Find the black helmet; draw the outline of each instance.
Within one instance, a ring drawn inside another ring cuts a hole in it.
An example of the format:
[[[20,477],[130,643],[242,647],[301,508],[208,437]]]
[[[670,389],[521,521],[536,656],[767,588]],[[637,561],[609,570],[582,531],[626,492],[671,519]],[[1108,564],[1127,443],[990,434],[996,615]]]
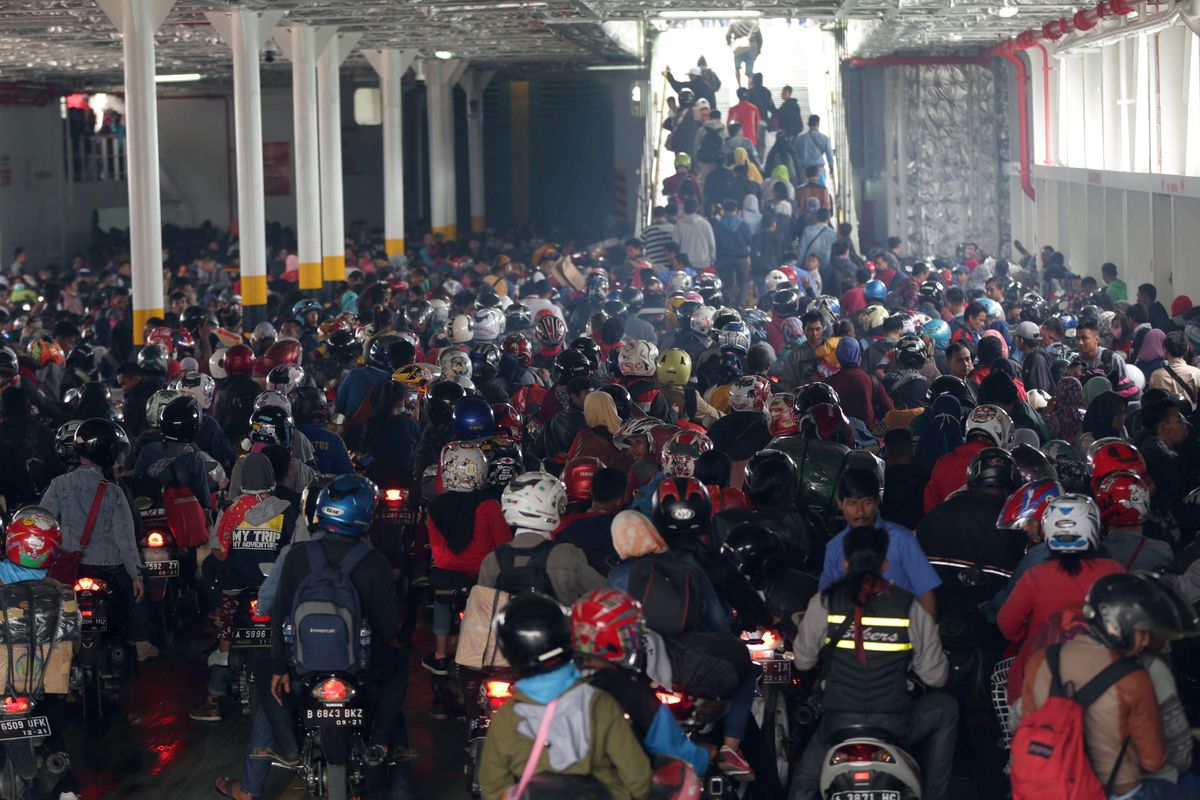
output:
[[[200,411],[199,406],[195,398],[191,394],[176,398],[165,406],[160,414],[160,421],[159,428],[165,440],[175,442],[193,442],[198,434],[200,423]]]
[[[180,326],[186,329],[196,336],[200,328],[205,322],[216,327],[217,321],[214,315],[206,308],[197,305],[188,307],[182,314],[180,320]]]
[[[750,502],[756,506],[791,506],[797,496],[798,488],[798,473],[795,463],[791,457],[781,451],[769,449],[759,451],[748,460],[745,469],[745,491]]]
[[[965,411],[975,406],[975,398],[971,390],[962,379],[952,375],[941,375],[932,381],[927,393],[927,402],[932,404],[936,398],[944,394],[949,394],[955,397],[960,403]]]
[[[621,384],[610,383],[602,386],[599,391],[609,394],[613,399],[618,416],[623,420],[627,420],[632,417],[633,401],[631,394],[626,387]]]
[[[569,345],[569,349],[578,351],[584,354],[587,358],[589,366],[589,371],[593,372],[599,369],[601,357],[601,348],[592,338],[585,336],[581,336],[574,339]]]
[[[711,517],[711,500],[707,487],[694,478],[677,478],[663,478],[654,494],[652,519],[655,525],[664,536],[702,535],[708,531]]]
[[[582,377],[590,374],[591,367],[588,357],[579,350],[568,348],[559,353],[555,358],[552,371],[556,384],[565,384],[575,377]]]
[[[55,452],[63,463],[71,467],[78,466],[79,458],[75,443],[77,431],[82,424],[81,420],[76,419],[67,421],[57,429],[55,437]]]
[[[485,292],[478,295],[476,301],[476,308],[479,309],[493,308],[499,305],[501,301],[499,296],[494,292]]]
[[[82,385],[79,390],[77,407],[85,407],[93,405],[106,407],[110,407],[112,396],[110,388],[101,381],[90,381]]]
[[[1057,473],[1054,465],[1042,451],[1028,444],[1023,443],[1014,447],[1011,452],[1015,464],[1024,482],[1049,478],[1057,481]]]
[[[315,386],[302,386],[292,392],[288,398],[290,402],[294,419],[297,424],[316,423],[322,423],[327,420],[329,412],[329,405],[325,392]]]
[[[1173,589],[1159,580],[1142,574],[1121,572],[1104,576],[1094,582],[1085,599],[1083,612],[1093,635],[1111,649],[1123,652],[1132,648],[1135,631],[1142,630],[1161,640],[1175,640],[1200,634],[1200,624],[1195,609]]]
[[[19,368],[19,360],[17,354],[10,347],[0,347],[0,370],[16,373]]]
[[[930,279],[923,282],[919,288],[918,293],[919,299],[932,303],[940,309],[944,302],[945,294],[944,286],[938,280]]]
[[[827,383],[816,382],[799,387],[795,393],[795,407],[797,416],[803,416],[814,405],[821,403],[840,405],[840,399],[836,391]]]
[[[452,421],[454,408],[458,402],[467,394],[463,386],[452,380],[439,380],[431,385],[427,399],[427,409],[431,423],[438,425],[446,425]]]
[[[697,290],[704,300],[705,305],[718,309],[725,305],[725,299],[722,288],[718,286],[711,286],[707,287],[703,287]]]
[[[344,362],[353,361],[363,354],[363,346],[357,339],[351,330],[337,330],[330,334],[325,344],[331,357],[335,360]]]
[[[278,406],[267,405],[253,411],[250,417],[250,432],[249,437],[251,442],[272,445],[278,444],[286,447],[291,445],[293,422],[289,412],[283,408]]]
[[[1010,306],[1017,305],[1027,293],[1025,286],[1018,281],[1012,281],[1005,287],[1004,291],[1005,305]]]
[[[800,302],[800,296],[797,289],[790,287],[776,289],[771,296],[771,301],[772,311],[777,315],[784,317],[788,317],[795,316],[799,310]]]
[[[720,550],[730,560],[741,575],[752,582],[758,581],[765,577],[767,561],[781,551],[781,544],[778,536],[766,526],[758,523],[742,523],[730,532]]]
[[[1032,296],[1027,293],[1024,299],[1020,301],[1019,312],[1019,317],[1020,321],[1027,321],[1040,325],[1048,318],[1048,311],[1046,303],[1040,297]]]
[[[897,364],[902,367],[919,370],[926,363],[928,356],[925,343],[916,335],[905,335],[898,340],[893,350]]]
[[[1097,323],[1099,322],[1102,309],[1094,304],[1090,304],[1083,307],[1079,312],[1077,316],[1078,321],[1081,325],[1086,322]]]
[[[392,344],[400,340],[399,335],[387,333],[377,335],[371,339],[366,348],[364,357],[367,364],[391,372],[393,368],[389,357],[389,349]]]
[[[168,370],[170,358],[165,348],[158,344],[146,344],[139,352],[137,358],[137,365],[145,372],[165,376]]]
[[[976,454],[968,467],[966,478],[966,486],[972,490],[991,488],[1001,489],[1007,495],[1016,490],[1023,482],[1013,457],[1008,451],[994,447],[988,447]]]
[[[627,287],[621,291],[620,300],[624,303],[631,313],[638,311],[644,305],[644,296],[642,290],[634,287]]]
[[[497,615],[496,628],[497,641],[502,654],[521,676],[535,675],[553,670],[569,662],[572,657],[572,644],[569,620],[555,601],[534,592],[524,592],[511,600]]]
[[[433,309],[431,304],[426,300],[421,299],[405,307],[404,314],[405,321],[409,329],[418,333],[424,333],[427,329],[430,321],[433,315]]]
[[[613,299],[605,302],[602,307],[603,312],[610,318],[618,318],[624,320],[628,314],[628,309],[626,304],[618,299]]]
[[[514,331],[528,329],[532,327],[532,316],[529,309],[524,304],[514,303],[505,312],[505,329],[509,331]]]
[[[100,418],[93,418],[83,422],[76,431],[75,443],[76,453],[106,470],[113,468],[130,449],[130,441],[124,430],[111,420]]]
[[[491,380],[499,376],[501,357],[501,351],[494,343],[484,342],[475,345],[470,354],[470,358],[472,365],[472,377],[484,380]]]

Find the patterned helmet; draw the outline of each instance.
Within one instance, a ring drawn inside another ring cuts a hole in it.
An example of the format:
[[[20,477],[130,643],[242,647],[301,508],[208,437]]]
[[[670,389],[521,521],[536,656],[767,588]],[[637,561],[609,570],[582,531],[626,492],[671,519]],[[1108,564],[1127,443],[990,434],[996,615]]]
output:
[[[645,648],[646,624],[640,604],[629,594],[618,589],[604,588],[592,591],[575,602],[570,615],[573,651],[578,655],[597,658],[635,669]]]
[[[202,410],[210,409],[215,398],[216,386],[213,377],[202,373],[189,371],[178,375],[170,381],[169,388],[191,394],[196,400]]]
[[[470,378],[472,374],[472,367],[469,355],[461,350],[453,349],[445,349],[439,357],[438,362],[443,378],[452,378],[460,376]]]
[[[657,347],[651,343],[643,340],[635,340],[622,346],[618,359],[619,370],[623,376],[651,377],[655,375],[658,356]]]
[[[543,471],[526,472],[513,479],[506,487],[501,497],[501,504],[506,522],[514,527],[548,533],[557,528],[568,503],[565,485],[556,477]]]
[[[534,324],[534,334],[538,341],[545,347],[552,347],[561,345],[565,339],[567,332],[567,328],[564,321],[549,309],[544,309],[538,312]]]
[[[691,477],[694,473],[696,462],[700,455],[713,449],[713,443],[707,435],[693,430],[681,430],[672,437],[662,449],[661,458],[662,471],[666,477]]]
[[[637,439],[648,443],[652,443],[652,430],[662,422],[652,417],[638,417],[624,421],[613,438],[614,445],[623,450],[629,449]]]
[[[735,321],[731,321],[722,328],[718,337],[718,344],[721,350],[732,350],[744,356],[748,353],[751,343],[751,333],[749,327],[739,319]]]
[[[279,392],[286,395],[298,388],[302,385],[306,377],[304,368],[295,364],[282,364],[273,368],[267,375],[265,384],[267,389]]]
[[[16,565],[33,569],[44,569],[51,563],[61,544],[61,533],[58,521],[48,510],[39,506],[26,506],[15,511],[12,521],[8,526],[5,536],[5,544],[8,561]]]
[[[796,412],[795,396],[790,393],[775,393],[769,399],[767,408],[769,418],[768,422],[769,430],[772,436],[794,434],[799,431],[800,419]]]
[[[994,446],[1005,449],[1011,445],[1014,426],[1007,412],[998,406],[985,404],[975,407],[968,416],[965,425],[965,438],[970,439],[975,432],[985,435],[991,440]]]
[[[1027,521],[1040,520],[1047,504],[1064,493],[1061,484],[1052,479],[1041,479],[1026,483],[1009,497],[996,521],[996,527],[1000,529],[1013,530],[1022,529]]]
[[[1150,493],[1144,480],[1136,474],[1129,472],[1115,472],[1107,475],[1101,479],[1095,491],[1096,501],[1100,511],[1101,522],[1110,529],[1140,525],[1149,513],[1150,505]]]
[[[734,411],[761,411],[765,409],[771,390],[769,381],[764,377],[757,375],[744,375],[737,380],[731,388],[730,397],[730,409]]]
[[[1043,532],[1050,550],[1064,552],[1081,552],[1095,549],[1099,541],[1100,523],[1099,509],[1091,498],[1081,494],[1066,494],[1052,500],[1046,505],[1041,519]]]
[[[565,485],[568,501],[574,503],[587,501],[591,498],[593,477],[597,471],[604,468],[604,464],[597,457],[581,456],[573,459],[567,463],[563,470],[562,479]]]
[[[402,383],[411,388],[419,398],[424,399],[428,393],[429,388],[433,381],[433,375],[427,367],[417,364],[412,364],[400,368],[393,372],[391,380]]]
[[[488,466],[486,457],[477,441],[452,441],[443,448],[440,459],[441,483],[444,490],[458,492],[469,492],[481,489],[486,485]]]
[[[501,346],[504,352],[511,356],[525,366],[530,366],[532,359],[532,346],[527,336],[521,333],[510,333],[504,339]]]

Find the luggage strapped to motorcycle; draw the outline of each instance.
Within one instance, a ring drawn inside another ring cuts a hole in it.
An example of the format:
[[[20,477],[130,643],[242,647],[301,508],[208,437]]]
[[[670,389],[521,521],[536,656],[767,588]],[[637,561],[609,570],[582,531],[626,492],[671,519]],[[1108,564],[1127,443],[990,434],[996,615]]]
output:
[[[25,687],[24,692],[19,692],[14,684],[16,662],[13,651],[13,642],[6,643],[7,661],[7,672],[5,690],[7,696],[12,697],[19,694],[37,699],[43,697],[46,674],[54,646],[57,642],[61,620],[62,606],[61,599],[57,604],[49,643],[44,650],[38,649],[33,588],[27,580],[14,584],[8,584],[5,589],[15,589],[20,586],[24,593],[24,603],[27,629],[29,633],[29,668],[26,672]],[[0,608],[6,633],[10,630],[7,597]],[[36,689],[32,684],[36,681]],[[37,669],[40,662],[41,670]]]

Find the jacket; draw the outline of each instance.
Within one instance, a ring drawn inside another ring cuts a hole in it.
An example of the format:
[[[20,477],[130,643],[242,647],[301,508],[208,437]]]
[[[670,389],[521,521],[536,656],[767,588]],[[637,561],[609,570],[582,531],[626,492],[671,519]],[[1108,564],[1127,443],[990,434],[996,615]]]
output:
[[[843,367],[827,379],[827,383],[836,391],[841,400],[842,407],[848,416],[862,420],[870,430],[894,407],[892,402],[878,380],[859,367]]]
[[[718,258],[749,258],[752,236],[748,225],[739,216],[727,214],[720,218],[714,232],[716,244],[716,253]]]
[[[795,143],[797,163],[802,170],[809,166],[826,166],[826,161],[830,174],[835,170],[834,159],[829,137],[818,130],[810,129],[797,137]]]
[[[168,487],[189,489],[203,508],[210,508],[211,492],[205,461],[193,445],[162,441],[150,441],[141,449],[134,466],[134,474],[141,478],[151,478]]]
[[[928,512],[918,524],[915,532],[919,543],[927,556],[964,560],[976,564],[1012,570],[1022,558],[1027,540],[1023,532],[996,529],[995,522],[1005,504],[1005,500],[981,491],[964,491],[951,496]]]
[[[831,257],[831,248],[836,239],[836,231],[826,223],[817,222],[805,227],[801,235],[798,251],[800,255],[797,263],[804,264],[809,254],[817,254],[820,258],[821,266],[823,270],[829,262]]]
[[[565,456],[580,431],[586,428],[586,422],[582,409],[572,406],[555,414],[548,422],[543,429],[542,437],[543,445],[542,453],[547,459],[559,456]]]
[[[238,589],[259,586],[277,559],[281,550],[295,538],[300,530],[305,532],[299,538],[307,538],[307,525],[297,509],[286,500],[266,493],[237,519],[226,519],[238,501],[218,518],[215,528],[220,539],[223,528],[229,528],[228,552],[217,570],[221,589]]]
[[[1200,369],[1189,365],[1183,358],[1169,358],[1166,363],[1182,380],[1186,387],[1180,384],[1165,367],[1155,371],[1149,376],[1150,388],[1164,390],[1168,392],[1182,394],[1195,407],[1200,399]]]
[[[249,376],[240,375],[229,378],[220,388],[214,407],[214,416],[233,444],[238,444],[249,434],[249,419],[252,412],[254,399],[261,391],[261,387]]]
[[[547,704],[553,699],[558,701],[547,739],[554,744],[539,755],[536,771],[590,776],[607,788],[612,800],[639,800],[650,797],[652,778],[650,763],[620,705],[611,696],[582,680],[572,664],[550,672],[522,679],[514,685],[513,700],[501,706],[492,719],[481,757],[479,778],[483,800],[498,800],[512,790],[525,769]]]
[[[1039,389],[1053,395],[1056,388],[1056,382],[1053,376],[1052,363],[1049,354],[1041,348],[1037,348],[1026,353],[1022,361],[1021,368],[1022,380],[1027,392],[1035,389]]]
[[[433,563],[437,568],[473,575],[477,574],[484,559],[495,547],[512,539],[512,533],[504,518],[499,502],[485,497],[480,493],[444,492],[430,504],[427,526]],[[451,548],[444,531],[470,531],[470,541],[457,553]]]
[[[140,580],[142,563],[135,536],[135,521],[127,497],[118,484],[110,482],[105,491],[88,546],[83,551],[81,562],[88,565],[103,566],[123,565],[131,579]],[[104,477],[98,466],[86,464],[53,479],[39,503],[60,521],[62,540],[61,549],[65,551],[79,551],[83,532],[99,483]]]
[[[714,233],[711,225],[706,219],[698,214],[690,214],[682,217],[675,223],[674,239],[695,269],[706,269],[715,263],[716,247]]]
[[[567,462],[582,457],[596,457],[606,466],[626,473],[634,460],[630,454],[617,448],[612,442],[612,436],[605,430],[599,431],[595,429],[584,427],[576,435],[571,445],[567,451]]]
[[[581,549],[572,544],[564,542],[553,544],[546,562],[546,572],[558,600],[562,604],[568,606],[590,591],[605,586],[605,578],[588,564],[587,557]],[[477,584],[487,587],[494,587],[501,571],[498,557],[494,549],[483,560],[479,570]],[[524,531],[517,534],[508,544],[519,550],[532,548],[548,540],[541,533],[530,531]]]
[[[800,133],[803,128],[802,114],[797,98],[788,98],[781,103],[773,118],[781,130],[790,136],[794,136]]]
[[[583,552],[590,566],[600,574],[605,576],[618,559],[611,537],[611,523],[616,514],[607,512],[584,512],[575,514],[569,514],[563,517],[558,528],[550,536],[555,542],[572,544]]]
[[[934,464],[931,477],[925,489],[923,507],[926,514],[944,500],[952,493],[965,484],[967,469],[972,459],[981,451],[991,446],[990,441],[983,439],[974,439],[960,445],[953,450],[941,456]]]

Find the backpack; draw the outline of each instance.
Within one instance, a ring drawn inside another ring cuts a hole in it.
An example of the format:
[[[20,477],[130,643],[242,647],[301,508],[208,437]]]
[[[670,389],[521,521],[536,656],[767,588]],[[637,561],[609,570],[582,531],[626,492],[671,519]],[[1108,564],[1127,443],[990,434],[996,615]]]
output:
[[[642,603],[648,627],[663,636],[675,636],[698,629],[703,615],[703,602],[694,578],[694,567],[675,554],[669,553],[644,555],[636,561],[629,573],[627,591]]]
[[[1062,645],[1053,645],[1046,650],[1046,661],[1051,673],[1050,694],[1040,708],[1024,717],[1014,733],[1011,745],[1012,800],[1105,800],[1109,795],[1129,743],[1128,737],[1123,743],[1106,785],[1101,785],[1086,750],[1084,713],[1086,708],[1123,678],[1142,668],[1132,660],[1122,658],[1109,665],[1081,688],[1069,695],[1062,682],[1059,667]]]
[[[298,585],[293,599],[290,617],[293,631],[292,654],[297,673],[356,671],[365,664],[359,641],[362,619],[360,599],[350,576],[354,570],[373,550],[367,542],[358,542],[335,567],[328,562],[319,539],[303,543],[310,569],[309,574]]]
[[[504,544],[497,547],[495,551],[500,570],[495,582],[495,588],[514,596],[524,592],[534,591],[553,598],[555,594],[547,570],[548,559],[555,542],[547,540],[531,548],[519,548],[509,544]],[[518,556],[524,557],[524,563],[518,567],[516,560]]]
[[[720,129],[706,128],[697,151],[697,160],[703,163],[716,163],[722,160],[724,149],[724,141]]]

